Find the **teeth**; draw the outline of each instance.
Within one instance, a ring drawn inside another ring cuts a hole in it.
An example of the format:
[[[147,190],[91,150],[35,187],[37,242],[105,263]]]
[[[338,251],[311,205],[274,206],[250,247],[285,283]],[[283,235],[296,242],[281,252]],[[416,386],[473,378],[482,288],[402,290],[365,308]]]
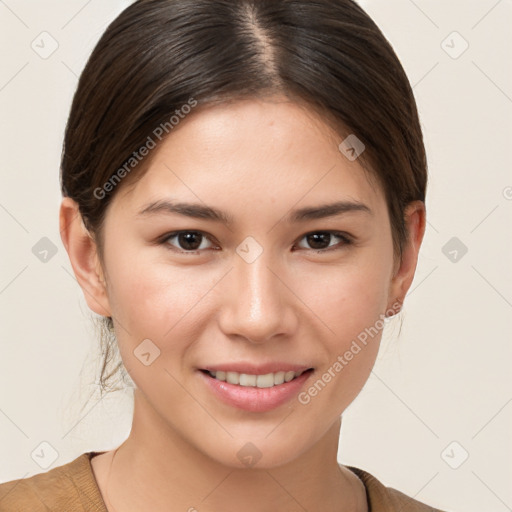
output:
[[[303,371],[296,372],[290,371],[287,372],[281,371],[274,373],[270,373],[263,375],[255,375],[232,372],[219,371],[215,372],[209,371],[210,375],[218,380],[225,381],[231,384],[234,384],[246,387],[268,388],[288,382],[301,375]]]
[[[240,374],[239,374],[235,372],[227,372],[226,375],[226,379],[225,379],[228,383],[235,384],[239,384],[240,378]],[[225,380],[223,379],[222,378],[222,373],[224,372],[218,372],[214,373],[210,372],[211,373],[213,377],[217,378],[220,380]]]
[[[240,374],[240,380],[239,385],[244,386],[256,386],[257,378],[257,376],[255,375],[244,374]]]
[[[284,378],[285,382],[289,382],[290,381],[294,378],[295,374],[294,372],[290,371],[285,373]]]

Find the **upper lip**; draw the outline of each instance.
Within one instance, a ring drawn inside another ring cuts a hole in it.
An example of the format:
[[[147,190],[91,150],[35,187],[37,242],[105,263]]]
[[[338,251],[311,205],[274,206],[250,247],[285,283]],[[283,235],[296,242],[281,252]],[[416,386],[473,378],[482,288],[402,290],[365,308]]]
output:
[[[229,372],[227,371],[252,375],[263,375],[271,373],[275,373],[281,371],[286,371],[302,372],[312,368],[311,366],[281,362],[272,362],[259,365],[247,362],[232,362],[206,366],[200,369],[213,372],[220,371]]]

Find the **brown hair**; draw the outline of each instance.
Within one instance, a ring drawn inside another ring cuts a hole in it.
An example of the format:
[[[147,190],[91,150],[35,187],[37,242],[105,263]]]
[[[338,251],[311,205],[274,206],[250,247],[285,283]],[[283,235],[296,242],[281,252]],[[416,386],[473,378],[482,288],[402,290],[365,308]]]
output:
[[[102,227],[108,205],[120,188],[137,181],[147,169],[154,150],[137,167],[132,160],[154,135],[156,127],[167,126],[166,133],[172,133],[170,117],[192,101],[199,106],[228,101],[281,94],[316,111],[343,136],[354,134],[366,147],[358,161],[376,178],[384,191],[391,223],[395,257],[400,258],[408,235],[404,219],[405,206],[413,200],[425,201],[427,178],[427,162],[416,104],[410,84],[397,56],[379,28],[354,0],[138,0],[122,12],[109,26],[97,44],[81,75],[71,108],[64,139],[61,167],[61,192],[77,202],[85,225],[96,241],[100,257],[103,253]],[[122,365],[121,361],[109,375],[105,375],[107,363],[112,357],[115,342],[114,338],[106,341],[100,379],[101,387]],[[106,325],[112,330],[112,319],[108,316]]]

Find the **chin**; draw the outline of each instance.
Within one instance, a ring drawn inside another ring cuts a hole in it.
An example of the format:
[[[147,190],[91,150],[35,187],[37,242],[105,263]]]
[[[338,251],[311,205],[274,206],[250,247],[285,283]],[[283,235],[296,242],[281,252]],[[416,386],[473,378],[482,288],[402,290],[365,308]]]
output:
[[[282,433],[274,435],[266,432],[258,438],[245,437],[231,438],[222,443],[217,439],[213,439],[204,447],[197,446],[203,454],[219,464],[234,469],[270,469],[285,465],[293,461],[310,447],[303,439],[299,440]],[[204,444],[204,437],[201,444]]]

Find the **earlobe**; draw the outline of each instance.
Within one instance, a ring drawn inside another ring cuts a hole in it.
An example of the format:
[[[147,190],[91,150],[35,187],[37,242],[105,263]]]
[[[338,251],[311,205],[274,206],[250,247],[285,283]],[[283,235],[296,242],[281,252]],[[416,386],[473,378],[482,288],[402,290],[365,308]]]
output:
[[[111,316],[105,280],[97,251],[96,243],[84,224],[76,202],[68,197],[64,197],[61,204],[59,216],[59,221],[61,238],[67,252],[76,278],[84,294],[86,301],[90,309],[101,316]]]
[[[406,295],[413,281],[417,265],[420,247],[424,236],[426,220],[425,204],[420,200],[409,203],[405,211],[405,215],[406,227],[408,231],[408,240],[403,249],[402,259],[391,280],[388,301],[390,301],[387,307],[393,309],[393,305],[397,303],[403,304]]]

